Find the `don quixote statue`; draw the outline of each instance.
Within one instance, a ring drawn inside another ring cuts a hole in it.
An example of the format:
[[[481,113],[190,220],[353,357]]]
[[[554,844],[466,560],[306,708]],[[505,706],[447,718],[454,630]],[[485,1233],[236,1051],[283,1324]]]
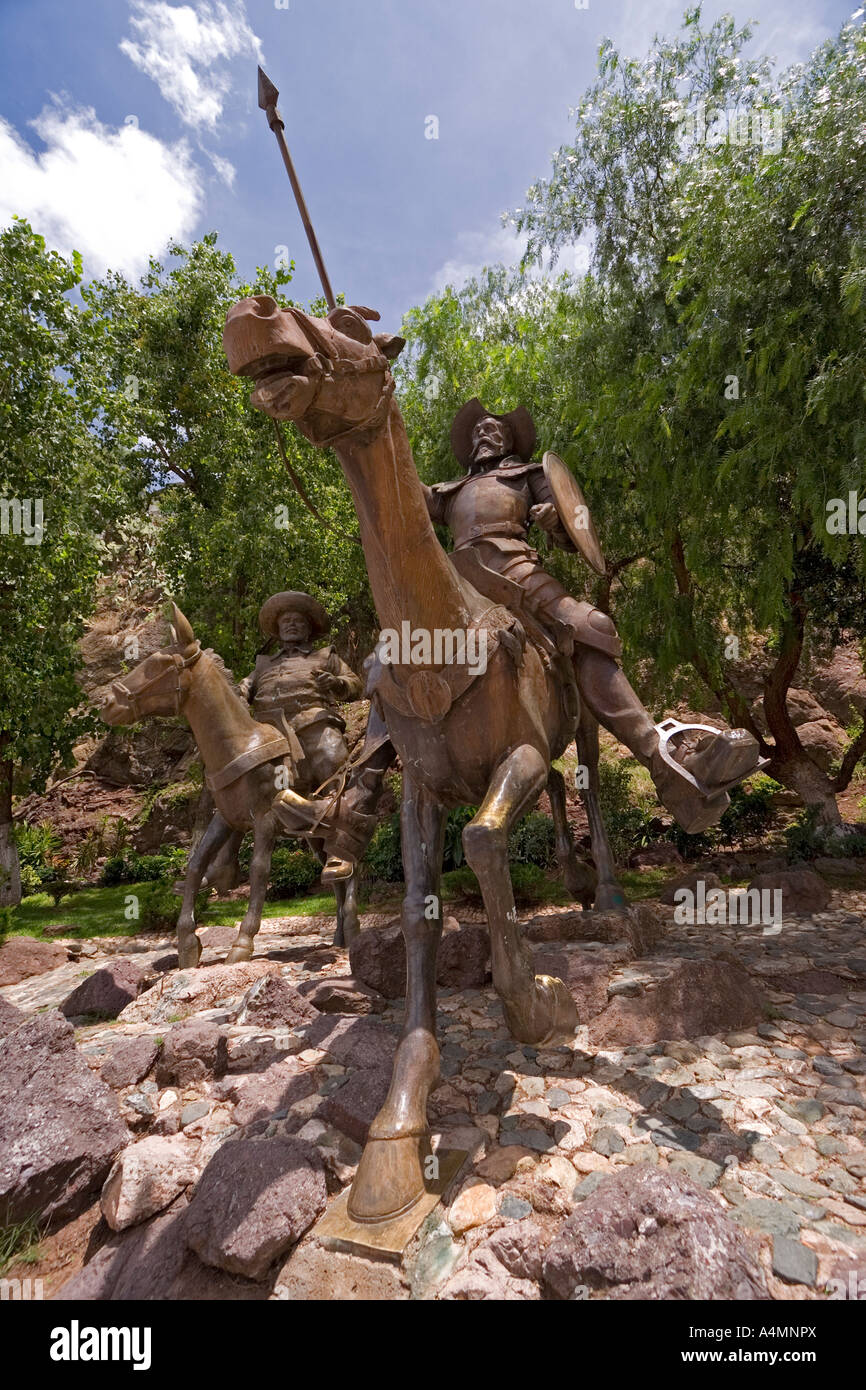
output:
[[[560,979],[536,974],[520,935],[507,858],[508,833],[546,787],[550,766],[576,735],[581,704],[622,738],[647,765],[674,813],[692,828],[716,820],[726,805],[725,788],[758,766],[756,741],[739,731],[702,731],[697,747],[668,750],[669,729],[656,730],[618,666],[619,645],[611,620],[571,598],[544,573],[525,539],[530,510],[551,533],[572,529],[551,482],[557,465],[543,469],[531,459],[534,432],[524,414],[496,417],[472,402],[456,427],[461,460],[470,466],[465,481],[432,492],[418,477],[389,366],[404,340],[370,329],[378,314],[363,307],[338,307],[323,272],[329,314],[321,319],[262,295],[242,300],[228,311],[223,340],[230,370],[253,380],[252,405],[278,421],[290,420],[313,445],[335,449],[354,502],[376,611],[382,632],[463,633],[463,650],[486,653],[484,662],[443,661],[431,639],[426,658],[379,663],[374,695],[403,768],[401,819],[405,886],[402,919],[407,958],[406,1016],[386,1100],[372,1124],[350,1194],[348,1212],[358,1222],[381,1222],[409,1210],[425,1193],[424,1163],[430,1151],[426,1099],[440,1076],[436,1035],[436,952],[442,928],[440,881],[447,810],[466,804],[480,807],[463,832],[464,853],[481,886],[489,926],[493,979],[511,1033],[522,1042],[541,1045],[572,1037],[578,1020],[573,997]],[[278,138],[295,185],[272,84],[260,73],[260,101]],[[455,553],[447,556],[435,534],[431,513],[447,522],[455,535]],[[301,209],[321,271],[321,257],[301,199]]]

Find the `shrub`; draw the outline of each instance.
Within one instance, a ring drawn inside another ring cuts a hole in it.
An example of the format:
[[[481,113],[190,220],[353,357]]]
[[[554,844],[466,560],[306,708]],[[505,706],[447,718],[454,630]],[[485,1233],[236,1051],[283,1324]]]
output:
[[[267,897],[271,900],[291,898],[309,890],[320,876],[322,867],[318,859],[309,851],[300,849],[291,849],[280,847],[273,852]]]
[[[403,880],[403,869],[401,852],[400,821],[399,814],[395,813],[378,825],[371,840],[363,861],[365,875],[374,880],[389,882],[399,882]]]
[[[776,817],[772,799],[779,786],[771,778],[758,777],[748,790],[740,784],[732,788],[729,793],[731,803],[721,817],[718,827],[718,837],[722,844],[729,847],[759,838],[767,832]]]
[[[171,883],[185,872],[188,851],[182,847],[168,847],[161,854],[140,855],[133,852],[127,855],[113,855],[105,861],[99,881],[105,886],[113,886],[124,883],[155,882]]]
[[[25,823],[16,825],[13,832],[18,851],[19,863],[22,873],[26,868],[32,871],[27,880],[32,883],[34,873],[39,884],[46,881],[55,875],[54,859],[61,847],[61,838],[47,818],[36,825]]]
[[[558,893],[558,885],[551,882],[540,867],[530,864],[511,864],[510,873],[515,902],[524,905],[533,905],[546,902]],[[481,902],[482,894],[480,885],[475,875],[468,866],[448,871],[443,880],[443,895],[447,898],[464,897]]]
[[[612,763],[602,760],[599,765],[599,802],[614,859],[618,862],[624,861],[630,850],[650,842],[653,837],[650,828],[651,817],[647,810],[635,803],[631,773],[625,762]]]
[[[804,809],[793,823],[786,828],[785,835],[788,858],[793,861],[810,860],[823,855],[834,857],[866,857],[866,830],[855,827],[841,828],[818,823],[819,809],[814,806]]]
[[[182,904],[182,897],[174,892],[169,884],[164,882],[148,883],[138,894],[139,904],[138,926],[141,931],[148,931],[164,929],[172,931],[176,927]],[[195,907],[197,918],[204,912],[208,896],[206,892],[197,895]]]
[[[539,812],[533,812],[528,815],[515,827],[509,839],[509,860],[512,865],[516,864],[534,866],[543,869],[551,868],[555,862],[555,830],[551,817]]]

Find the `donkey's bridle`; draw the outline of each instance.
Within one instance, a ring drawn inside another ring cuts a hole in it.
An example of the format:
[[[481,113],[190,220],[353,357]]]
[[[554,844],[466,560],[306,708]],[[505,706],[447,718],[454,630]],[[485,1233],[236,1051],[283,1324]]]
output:
[[[148,689],[162,682],[169,673],[167,669],[145,682],[134,694],[122,681],[117,680],[112,683],[112,691],[120,694],[129,706],[135,721],[141,720],[144,716],[138,706],[141,698]],[[183,671],[193,666],[203,654],[200,641],[196,641],[195,649],[190,656],[184,657],[177,653],[161,653],[161,655],[170,655],[176,678],[175,699],[175,708],[171,713],[175,715],[179,714],[182,700],[181,676]]]

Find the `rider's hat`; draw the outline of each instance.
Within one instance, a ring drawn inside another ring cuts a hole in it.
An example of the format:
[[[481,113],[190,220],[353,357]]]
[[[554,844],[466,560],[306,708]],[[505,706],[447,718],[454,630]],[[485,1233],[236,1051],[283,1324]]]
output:
[[[308,594],[298,591],[285,591],[271,596],[262,607],[259,613],[259,622],[262,632],[270,636],[278,636],[277,626],[281,614],[288,611],[301,612],[311,623],[311,635],[316,636],[326,633],[330,626],[330,618],[323,606]]]
[[[479,420],[489,416],[508,424],[513,435],[514,451],[526,462],[530,461],[536,442],[536,430],[531,414],[522,406],[502,414],[496,414],[486,408],[478,398],[473,398],[462,407],[455,417],[451,429],[450,439],[453,452],[463,467],[468,468],[471,461],[472,447],[472,433]]]

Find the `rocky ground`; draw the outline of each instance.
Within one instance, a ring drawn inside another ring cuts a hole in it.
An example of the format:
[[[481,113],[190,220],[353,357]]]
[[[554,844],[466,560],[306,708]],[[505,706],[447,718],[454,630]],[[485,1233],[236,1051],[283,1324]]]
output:
[[[36,1262],[6,1272],[44,1280],[46,1295],[64,1298],[728,1298],[815,1299],[866,1286],[866,891],[845,887],[820,892],[807,913],[792,888],[781,927],[677,925],[671,905],[641,904],[626,931],[616,917],[551,909],[523,920],[539,970],[560,975],[574,992],[582,1023],[571,1045],[543,1050],[518,1044],[508,1035],[488,973],[486,929],[478,913],[447,923],[439,965],[442,1079],[429,1108],[435,1146],[468,1154],[460,1176],[399,1261],[338,1247],[316,1235],[316,1221],[351,1181],[370,1119],[383,1101],[402,1012],[402,948],[397,930],[371,917],[351,955],[330,945],[331,919],[289,918],[265,920],[251,964],[222,966],[232,929],[207,928],[201,967],[179,972],[171,940],[151,937],[39,943],[12,937],[0,951],[0,1195],[15,1220],[51,1218]]]

